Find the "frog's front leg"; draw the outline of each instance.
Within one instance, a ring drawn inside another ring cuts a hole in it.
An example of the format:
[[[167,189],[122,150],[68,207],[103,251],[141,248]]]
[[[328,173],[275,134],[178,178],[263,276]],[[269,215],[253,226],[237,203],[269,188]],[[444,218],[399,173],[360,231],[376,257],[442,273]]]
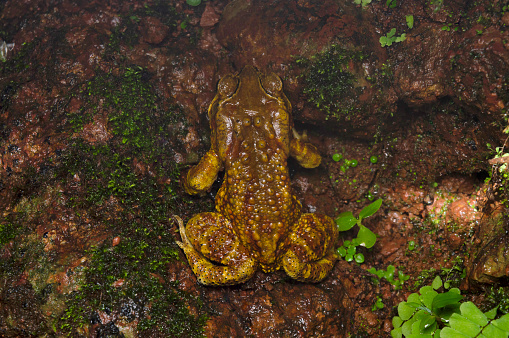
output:
[[[182,178],[181,182],[184,189],[188,194],[200,194],[206,192],[212,185],[216,179],[219,171],[220,171],[222,163],[218,155],[214,150],[210,149],[201,159],[198,164],[192,167]]]
[[[250,279],[257,269],[257,264],[233,232],[229,221],[224,217],[218,213],[210,212],[206,212],[195,215],[190,219],[186,228],[179,216],[174,216],[179,225],[182,242],[176,242],[185,253],[191,267],[199,282],[206,285],[229,285],[242,283]]]
[[[307,168],[314,168],[321,164],[321,157],[316,147],[308,142],[306,133],[299,135],[295,129],[292,129],[292,137],[290,141],[290,155],[295,158],[302,167]]]
[[[337,227],[331,218],[325,215],[308,213],[302,215],[297,224],[295,229],[290,235],[288,239],[288,250],[283,257],[283,268],[289,276],[300,281],[309,282],[318,282],[325,278],[332,269],[337,259],[334,248],[338,234]]]

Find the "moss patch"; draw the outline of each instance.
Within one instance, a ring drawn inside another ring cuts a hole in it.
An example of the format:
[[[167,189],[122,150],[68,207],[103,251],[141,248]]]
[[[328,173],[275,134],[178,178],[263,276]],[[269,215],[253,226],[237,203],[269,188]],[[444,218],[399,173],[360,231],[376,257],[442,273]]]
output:
[[[304,92],[307,96],[307,101],[326,113],[328,117],[333,116],[337,118],[355,112],[356,95],[354,92],[354,86],[355,76],[349,69],[349,62],[354,61],[359,61],[363,59],[362,53],[347,50],[337,45],[331,45],[329,49],[323,52],[317,54],[310,59],[300,59],[296,61],[305,67],[303,76],[305,83]]]

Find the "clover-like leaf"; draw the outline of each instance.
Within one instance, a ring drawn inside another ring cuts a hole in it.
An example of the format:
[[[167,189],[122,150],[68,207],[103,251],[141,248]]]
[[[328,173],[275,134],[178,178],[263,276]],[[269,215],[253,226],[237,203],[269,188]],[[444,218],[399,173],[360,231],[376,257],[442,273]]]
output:
[[[493,324],[499,328],[507,332],[509,332],[509,314],[506,314],[494,321],[492,321],[492,325]]]
[[[498,310],[498,306],[496,306],[496,307],[492,309],[485,313],[484,313],[488,319],[493,320],[496,316]]]
[[[399,303],[398,308],[398,313],[401,319],[405,321],[411,318],[413,314],[414,314],[416,310],[415,308],[408,305],[407,302],[403,301],[404,302]]]
[[[437,290],[438,289],[443,285],[442,280],[440,277],[441,276],[436,276],[432,283],[432,285],[431,285],[434,290]]]
[[[361,246],[363,246],[367,248],[370,248],[375,244],[376,240],[376,235],[370,230],[366,227],[360,224],[359,229],[360,227],[357,237]]]
[[[481,334],[478,336],[482,338],[503,337],[507,337],[508,335],[507,331],[505,331],[499,328],[492,322],[483,329]]]
[[[441,338],[462,338],[471,337],[473,336],[466,335],[450,327],[446,327],[442,329],[439,336]]]
[[[455,313],[451,315],[449,321],[450,327],[453,329],[470,337],[474,337],[478,335],[481,331],[481,327],[467,318],[459,314]]]
[[[398,316],[394,316],[392,320],[392,324],[394,328],[398,328],[403,324],[403,320]]]
[[[420,291],[422,292],[421,293],[420,299],[425,306],[430,309],[432,309],[433,300],[438,294],[437,292],[432,289],[425,292]],[[420,289],[422,290],[423,288]]]
[[[336,223],[339,231],[345,231],[349,230],[357,223],[357,219],[353,216],[352,212],[348,211],[340,214],[335,220]]]
[[[469,320],[482,327],[486,326],[488,324],[488,320],[485,314],[475,305],[472,302],[468,301],[469,302],[462,303],[460,307],[461,314]]]

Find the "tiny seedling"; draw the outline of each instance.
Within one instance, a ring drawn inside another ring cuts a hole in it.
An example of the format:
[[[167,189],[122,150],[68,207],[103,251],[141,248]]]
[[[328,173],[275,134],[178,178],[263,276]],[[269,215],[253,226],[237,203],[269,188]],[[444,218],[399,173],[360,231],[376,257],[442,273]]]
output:
[[[371,310],[373,311],[373,312],[377,310],[382,309],[384,308],[384,304],[381,297],[379,296],[377,296],[374,304],[373,305]]]
[[[391,265],[389,265],[386,270],[377,270],[377,269],[373,267],[367,270],[369,272],[377,276],[379,279],[384,278],[395,287],[396,290],[401,289],[404,282],[408,280],[409,279],[409,275],[405,275],[401,270],[398,270],[397,277],[394,277],[394,272],[395,274],[396,270],[395,266]]]
[[[353,2],[358,5],[361,5],[362,7],[363,8],[372,2],[372,0],[354,0]]]
[[[396,28],[392,28],[387,34],[386,36],[381,36],[379,40],[380,43],[382,47],[389,46],[396,42],[401,42],[406,40],[406,33],[404,33],[399,36],[395,36],[396,32]]]
[[[343,245],[337,249],[337,253],[348,261],[354,260],[358,263],[364,262],[364,256],[360,253],[356,253],[356,246],[363,246],[370,249],[376,242],[376,235],[361,223],[363,219],[372,215],[381,207],[382,199],[379,199],[363,208],[359,214],[358,218],[354,217],[353,213],[349,211],[341,213],[336,219],[335,221],[338,227],[339,231],[349,231],[353,226],[358,225],[359,229],[357,237],[350,241],[344,241]]]
[[[406,18],[406,22],[409,29],[412,29],[414,25],[414,19],[413,15],[408,15],[404,18]]]

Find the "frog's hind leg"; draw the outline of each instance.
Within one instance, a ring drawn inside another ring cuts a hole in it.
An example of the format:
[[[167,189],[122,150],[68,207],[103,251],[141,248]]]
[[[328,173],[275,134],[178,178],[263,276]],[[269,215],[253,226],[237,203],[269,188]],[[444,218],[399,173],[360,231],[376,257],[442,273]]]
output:
[[[231,229],[229,221],[218,213],[208,212],[198,214],[191,218],[185,227],[182,220],[178,216],[174,216],[175,220],[178,222],[182,241],[177,243],[186,255],[190,265],[199,282],[206,285],[229,285],[242,283],[251,278],[257,268],[257,264],[251,257],[247,251],[234,234]]]
[[[289,235],[289,250],[284,254],[282,263],[285,271],[289,276],[300,281],[309,282],[318,282],[324,279],[332,269],[338,257],[334,253],[334,247],[337,239],[338,233],[337,227],[331,218],[325,215],[317,214],[303,214],[300,219],[294,231]]]

